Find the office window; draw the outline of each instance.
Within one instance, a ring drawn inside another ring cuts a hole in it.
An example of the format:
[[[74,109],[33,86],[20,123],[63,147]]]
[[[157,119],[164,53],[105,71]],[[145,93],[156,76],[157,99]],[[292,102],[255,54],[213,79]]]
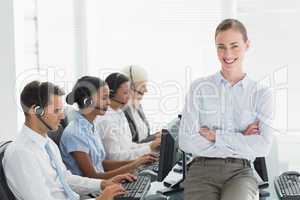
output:
[[[274,89],[276,98],[275,119],[275,127],[279,132],[276,133],[277,141],[280,145],[277,153],[280,161],[279,165],[279,169],[294,170],[300,163],[298,154],[300,141],[299,110],[300,95],[299,74],[299,54],[298,47],[300,43],[299,34],[300,36],[299,22],[300,12],[300,2],[296,0],[285,1],[275,0],[267,0],[263,1],[255,0],[239,0],[237,4],[237,16],[248,26],[250,39],[252,44],[250,49],[246,64],[248,72],[259,80],[267,80]]]
[[[50,81],[62,86],[67,92],[73,84],[76,70],[75,63],[75,54],[74,50],[75,42],[75,36],[76,29],[74,26],[74,15],[73,0],[66,0],[62,1],[56,0],[25,0],[21,2],[19,1],[15,3],[16,11],[23,9],[23,17],[21,12],[16,12],[16,52],[23,52],[16,55],[17,60],[16,75],[16,101],[18,104],[19,94],[26,83],[36,79],[43,81]],[[23,121],[23,114],[19,105],[19,110],[18,120],[20,125]],[[20,31],[23,27],[24,31]]]
[[[151,1],[141,0],[120,1],[122,0],[104,1],[90,0],[86,1],[88,50],[89,73],[105,78],[109,72],[117,70],[126,65],[133,64],[139,65],[147,69],[150,78],[149,87],[149,91],[144,98],[143,103],[146,114],[150,120],[154,130],[175,117],[181,112],[184,101],[184,97],[191,82],[196,78],[210,74],[216,71],[218,64],[215,54],[214,43],[214,30],[221,18],[221,1],[217,0],[204,2],[195,0],[186,1],[182,0],[168,1],[170,0],[155,0]]]
[[[245,23],[249,30],[249,35],[251,42],[251,47],[248,53],[248,57],[246,61],[246,70],[258,80],[268,79],[275,91],[276,97],[276,114],[275,127],[283,133],[292,132],[297,133],[300,129],[298,120],[300,93],[300,87],[298,83],[299,66],[298,53],[297,47],[300,43],[299,36],[300,32],[297,26],[300,15],[300,2],[295,0],[285,2],[278,0],[273,1],[269,0],[264,1],[254,0],[239,0],[237,3],[237,17]]]

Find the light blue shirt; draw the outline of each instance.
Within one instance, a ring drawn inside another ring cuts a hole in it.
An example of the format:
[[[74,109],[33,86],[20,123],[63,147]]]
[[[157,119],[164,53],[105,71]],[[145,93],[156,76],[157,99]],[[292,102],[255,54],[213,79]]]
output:
[[[75,113],[75,119],[68,124],[63,133],[60,141],[60,145],[62,157],[67,167],[73,174],[82,176],[82,173],[77,163],[74,159],[70,153],[76,151],[83,152],[88,154],[97,173],[98,172],[104,172],[102,163],[106,156],[104,148],[101,140],[97,134],[95,134],[95,130],[94,125],[90,122],[78,112]]]
[[[256,82],[250,79],[247,75],[240,81],[233,86],[218,72],[214,75],[205,78],[199,79],[193,82],[187,95],[184,109],[182,115],[179,132],[179,145],[183,150],[196,156],[225,158],[230,157],[247,159],[252,161],[257,157],[266,156],[270,149],[273,137],[272,132],[273,113],[274,115],[272,93],[270,89],[264,87],[260,87]],[[203,125],[216,132],[216,137],[215,142],[211,142],[204,137],[200,135],[199,130]],[[259,134],[246,136],[242,132],[246,130],[247,126],[255,121],[259,121]]]

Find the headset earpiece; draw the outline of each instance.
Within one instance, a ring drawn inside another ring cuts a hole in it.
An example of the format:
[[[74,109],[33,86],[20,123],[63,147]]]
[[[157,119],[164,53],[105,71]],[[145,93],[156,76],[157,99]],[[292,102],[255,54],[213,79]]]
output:
[[[110,90],[109,97],[110,99],[114,97],[115,95],[115,91],[111,89]]]
[[[44,125],[49,131],[53,131],[52,127],[45,121],[41,118],[45,115],[45,111],[42,105],[41,95],[41,91],[42,83],[40,83],[38,87],[38,105],[35,106],[34,109],[35,114],[42,124],[44,124]]]
[[[34,111],[37,116],[39,117],[43,117],[43,116],[45,113],[44,108],[40,105],[42,105],[41,95],[41,91],[42,83],[39,83],[38,88],[38,104],[34,107]]]
[[[117,73],[116,72],[115,79],[114,77],[115,81],[113,85],[111,89],[110,87],[110,92],[109,97],[110,99],[114,98],[117,92],[118,88],[117,89],[118,85],[118,81],[119,77],[123,74]]]
[[[93,104],[93,102],[91,98],[90,97],[86,97],[85,99],[84,97],[83,104],[85,108]]]
[[[40,106],[38,105],[39,106],[35,106],[34,109],[35,114],[39,117],[43,117],[43,116],[45,113],[44,109]]]

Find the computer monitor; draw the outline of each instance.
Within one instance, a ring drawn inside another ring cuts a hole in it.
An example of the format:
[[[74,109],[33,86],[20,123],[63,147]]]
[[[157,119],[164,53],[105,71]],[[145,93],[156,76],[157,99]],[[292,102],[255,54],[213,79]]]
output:
[[[162,129],[161,144],[160,151],[159,164],[159,168],[157,180],[159,181],[163,181],[163,180],[172,168],[177,161],[177,148],[176,141],[172,134],[166,129]]]
[[[181,155],[182,165],[182,178],[174,183],[170,184],[171,183],[168,183],[168,187],[164,181],[164,185],[167,186],[166,188],[156,191],[159,193],[166,194],[174,192],[178,192],[183,191],[184,188],[181,185],[181,183],[183,183],[186,177],[187,170],[187,166],[186,153],[183,151],[179,149],[180,155]]]

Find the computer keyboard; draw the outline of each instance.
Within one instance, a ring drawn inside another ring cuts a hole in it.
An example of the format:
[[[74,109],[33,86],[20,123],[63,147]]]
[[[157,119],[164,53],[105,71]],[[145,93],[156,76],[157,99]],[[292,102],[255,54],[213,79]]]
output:
[[[151,180],[151,178],[147,176],[139,176],[136,181],[132,182],[126,182],[122,184],[123,186],[126,190],[126,194],[114,198],[114,200],[140,200],[144,199],[145,196],[150,188]]]
[[[145,166],[144,169],[152,170],[153,171],[157,173],[158,173],[159,167],[159,162],[157,161],[155,162],[150,165]]]
[[[300,180],[299,178],[300,174],[297,172],[288,172],[284,173],[278,177],[276,177],[274,183],[276,191],[280,200],[300,200]]]
[[[140,167],[137,169],[137,173],[141,173],[139,172],[146,170],[150,170],[156,173],[158,173],[159,169],[159,163],[160,162],[156,161],[155,162],[149,165],[145,165]]]

